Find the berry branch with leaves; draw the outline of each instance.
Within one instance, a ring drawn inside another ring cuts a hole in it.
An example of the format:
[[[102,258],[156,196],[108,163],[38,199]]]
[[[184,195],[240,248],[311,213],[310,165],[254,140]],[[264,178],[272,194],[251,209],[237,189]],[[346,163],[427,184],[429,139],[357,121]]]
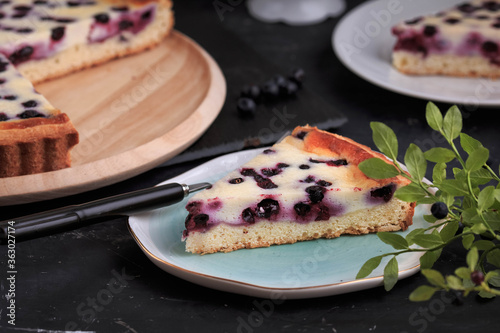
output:
[[[426,109],[426,119],[429,126],[444,137],[449,147],[434,147],[424,152],[415,144],[411,143],[404,155],[404,163],[406,170],[397,162],[398,150],[398,140],[393,130],[381,122],[372,122],[373,140],[378,149],[392,160],[394,164],[388,164],[377,158],[372,158],[360,163],[359,168],[369,177],[381,179],[400,175],[410,180],[410,184],[397,190],[394,195],[403,201],[431,205],[430,214],[423,216],[429,227],[413,229],[404,237],[396,233],[380,232],[376,234],[381,241],[392,246],[395,251],[371,258],[359,270],[356,278],[364,278],[380,265],[384,257],[391,257],[384,269],[384,285],[386,290],[392,289],[398,280],[398,267],[397,256],[411,252],[424,252],[420,259],[421,272],[426,278],[430,285],[421,285],[410,294],[411,301],[422,301],[430,299],[437,290],[454,290],[466,296],[472,292],[476,292],[482,297],[490,298],[500,295],[500,266],[500,178],[487,163],[490,151],[477,140],[462,132],[462,115],[457,106],[451,107],[444,116],[435,104],[428,102]],[[432,268],[446,246],[459,240],[467,251],[466,260],[467,266],[455,268],[454,274],[444,276],[441,272]],[[433,165],[431,182],[424,180],[430,161]],[[459,166],[452,167],[450,176],[449,163],[454,163]],[[466,159],[459,152],[459,147],[463,150]]]

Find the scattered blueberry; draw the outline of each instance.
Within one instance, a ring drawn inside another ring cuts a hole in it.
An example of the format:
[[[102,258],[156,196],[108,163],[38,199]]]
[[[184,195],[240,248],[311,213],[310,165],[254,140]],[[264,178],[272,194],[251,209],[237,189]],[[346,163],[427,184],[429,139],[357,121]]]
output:
[[[256,109],[256,104],[254,100],[250,98],[244,97],[242,97],[238,99],[237,104],[237,108],[240,114],[241,115],[246,117],[255,115]]]
[[[311,210],[311,206],[307,204],[303,203],[296,203],[298,204],[294,205],[294,209],[298,216],[304,216],[308,214]]]
[[[472,282],[476,285],[481,285],[481,284],[484,280],[484,274],[480,271],[476,270],[472,272],[470,276]]]
[[[287,96],[287,97],[296,95],[296,94],[298,90],[298,86],[295,82],[291,81],[287,81],[284,86],[280,88],[280,92],[283,96]]]
[[[273,215],[278,214],[280,210],[280,206],[278,202],[276,200],[270,199],[263,199],[257,206],[256,212],[258,217],[269,218]]]
[[[263,95],[267,98],[267,99],[272,100],[278,97],[280,92],[278,84],[273,80],[268,80],[270,81],[265,82],[262,88]]]
[[[296,68],[292,70],[289,76],[289,79],[293,81],[300,87],[302,84],[304,80],[305,76],[305,71],[301,68]]]
[[[438,219],[442,219],[446,217],[448,215],[449,211],[447,205],[443,202],[435,202],[431,207],[431,213],[434,217]]]
[[[276,151],[272,149],[266,149],[262,152],[265,154],[271,154],[276,153]]]
[[[259,86],[254,84],[248,84],[250,85],[246,85],[242,88],[240,96],[253,99],[256,103],[260,101],[261,97],[261,90]]]
[[[302,164],[298,167],[303,170],[310,169],[310,166],[306,164]]]
[[[4,113],[0,113],[0,121],[7,121],[9,119],[7,115]]]
[[[289,167],[291,165],[289,165],[285,163],[279,163],[278,162],[277,167],[281,169]]]
[[[17,98],[17,96],[13,95],[7,95],[3,96],[3,99],[8,100],[16,100]]]
[[[36,0],[32,3],[35,5],[44,5],[48,3],[48,1],[46,0]]]

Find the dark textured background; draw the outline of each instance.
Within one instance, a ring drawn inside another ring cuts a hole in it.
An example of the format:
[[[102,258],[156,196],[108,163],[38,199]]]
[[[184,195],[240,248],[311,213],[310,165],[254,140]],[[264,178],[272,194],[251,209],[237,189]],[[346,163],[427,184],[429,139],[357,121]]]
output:
[[[130,236],[123,217],[69,232],[16,244],[17,277],[16,286],[17,319],[15,328],[7,326],[6,307],[6,247],[0,247],[0,332],[39,332],[73,330],[105,332],[362,332],[497,332],[500,322],[498,315],[499,300],[484,300],[471,295],[462,302],[453,301],[450,294],[438,294],[431,302],[413,303],[408,300],[409,292],[427,281],[419,274],[403,279],[390,293],[378,288],[342,295],[306,300],[291,300],[275,305],[269,313],[258,309],[270,301],[216,291],[195,285],[165,273],[149,261]],[[207,159],[193,159],[200,156],[215,155],[228,150],[240,150],[242,142],[229,135],[233,129],[224,129],[224,123],[230,127],[242,120],[234,115],[234,97],[247,77],[273,75],[286,72],[292,67],[303,67],[307,73],[306,90],[298,97],[308,102],[292,101],[286,105],[302,116],[325,127],[336,127],[342,122],[341,113],[349,120],[334,131],[373,147],[369,121],[383,121],[394,129],[400,140],[400,147],[406,148],[412,141],[424,146],[439,144],[426,124],[424,114],[426,101],[396,94],[377,87],[359,78],[343,66],[335,56],[331,44],[331,36],[338,19],[330,19],[317,25],[294,27],[281,24],[266,24],[250,18],[243,3],[232,7],[220,20],[211,1],[176,1],[175,6],[178,30],[193,38],[215,57],[230,82],[237,82],[228,87],[228,100],[220,118],[198,142],[169,166],[160,167],[116,185],[70,197],[27,205],[0,207],[0,218],[4,219],[70,204],[77,204],[109,195],[151,186],[194,167]],[[498,171],[498,107],[465,113],[464,131],[483,142],[490,150],[493,169]],[[445,249],[435,267],[447,274],[463,263],[464,252],[459,243]],[[107,304],[93,311],[85,304],[109,286],[113,278],[124,273],[123,287]],[[266,120],[264,114],[255,123],[247,122],[249,133],[259,132]],[[241,322],[258,317],[259,312],[263,318],[252,327],[244,326]],[[347,1],[350,10],[363,1]],[[444,109],[451,105],[437,104]]]

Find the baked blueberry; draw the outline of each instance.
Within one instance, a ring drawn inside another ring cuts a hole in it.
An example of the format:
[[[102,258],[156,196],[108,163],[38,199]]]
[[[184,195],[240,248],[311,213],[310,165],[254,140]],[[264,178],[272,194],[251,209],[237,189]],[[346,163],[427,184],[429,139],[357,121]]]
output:
[[[59,27],[56,27],[51,30],[51,38],[53,41],[57,41],[61,40],[64,36],[65,32],[65,27],[63,26]]]
[[[308,214],[311,210],[311,206],[307,204],[301,202],[294,205],[294,209],[297,215],[300,216],[304,216]]]
[[[280,208],[279,202],[273,199],[265,199],[263,200],[257,204],[257,207],[256,212],[258,217],[265,218],[269,218],[273,215],[279,214]]]

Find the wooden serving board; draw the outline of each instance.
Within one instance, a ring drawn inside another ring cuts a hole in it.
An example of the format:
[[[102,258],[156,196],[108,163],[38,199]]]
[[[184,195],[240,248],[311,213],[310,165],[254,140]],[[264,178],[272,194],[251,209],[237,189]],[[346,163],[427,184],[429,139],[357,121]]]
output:
[[[193,41],[175,30],[169,37],[156,48],[136,55],[117,60],[52,81],[41,84],[36,87],[54,106],[67,113],[80,134],[80,142],[72,151],[72,168],[39,174],[0,179],[0,205],[12,205],[50,199],[82,192],[105,186],[129,178],[161,164],[184,150],[199,138],[219,114],[226,96],[226,82],[221,70],[209,54]]]

